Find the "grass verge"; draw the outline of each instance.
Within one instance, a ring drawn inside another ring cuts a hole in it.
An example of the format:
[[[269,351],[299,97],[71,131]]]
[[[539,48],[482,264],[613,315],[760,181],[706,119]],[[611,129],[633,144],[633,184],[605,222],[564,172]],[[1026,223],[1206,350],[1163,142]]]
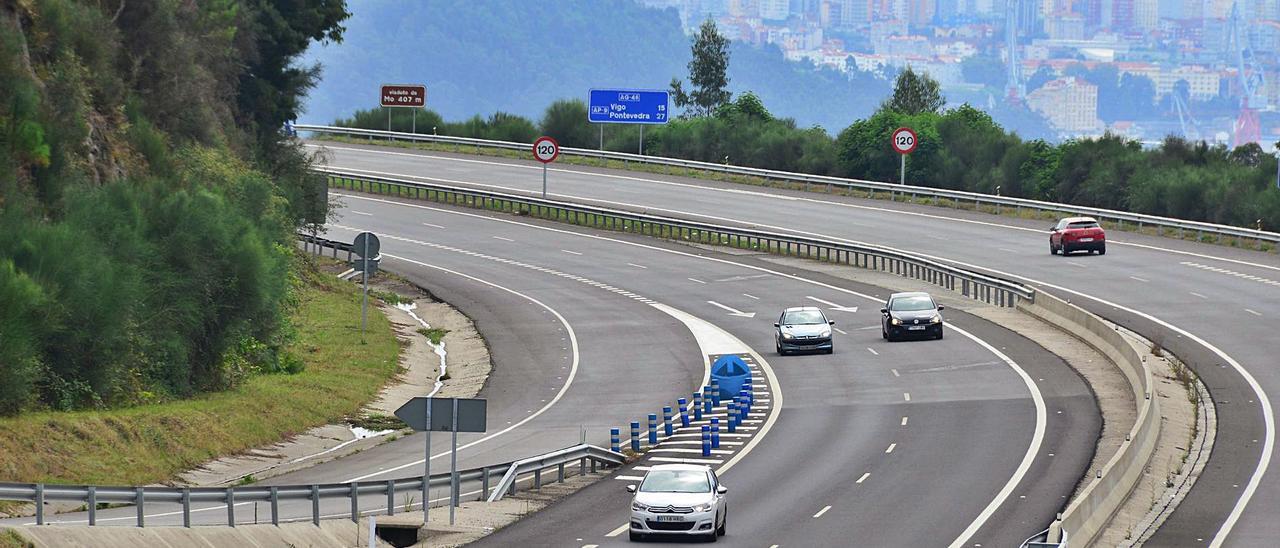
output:
[[[0,530],[0,548],[27,548],[35,546],[16,532],[10,529]]]
[[[235,389],[185,400],[116,410],[69,412],[37,412],[0,420],[0,479],[7,481],[123,485],[159,484],[207,460],[265,445],[356,413],[396,373],[400,346],[386,317],[380,313],[369,314],[368,331],[361,342],[359,293],[353,285],[319,273],[307,272],[292,320],[298,334],[290,350],[307,364],[302,373],[255,376]]]
[[[1005,217],[1046,221],[1054,221],[1064,216],[1060,213],[1026,208],[1013,208],[971,203],[900,192],[869,191],[759,177],[730,174],[713,171],[584,157],[562,154],[556,161],[561,164],[598,167],[636,172],[681,176],[691,178],[811,192],[908,203],[979,212]],[[1196,232],[1190,230],[1164,229],[1154,226],[1139,226],[1132,223],[1122,224],[1104,220],[1103,225],[1108,230],[1127,232],[1275,253],[1278,249],[1272,243]],[[529,151],[523,151],[439,143],[373,140],[331,135],[318,135],[312,139],[357,144],[368,144],[418,150],[466,154],[527,160],[531,157]]]

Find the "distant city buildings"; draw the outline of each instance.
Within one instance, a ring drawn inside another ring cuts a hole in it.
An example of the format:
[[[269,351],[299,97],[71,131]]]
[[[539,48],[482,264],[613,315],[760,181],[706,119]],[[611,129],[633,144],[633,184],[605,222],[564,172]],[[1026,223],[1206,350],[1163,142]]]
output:
[[[1169,95],[1185,91],[1184,103],[1202,126],[1196,134],[1219,137],[1231,132],[1248,81],[1256,90],[1249,106],[1262,114],[1262,141],[1271,142],[1280,138],[1280,0],[637,0],[652,7],[678,10],[683,26],[691,31],[708,18],[715,20],[725,34],[735,41],[778,46],[787,58],[847,72],[857,71],[889,76],[906,66],[927,71],[942,83],[946,94],[990,108],[1000,108],[1000,103],[1023,104],[1041,113],[1063,137],[1111,130],[1150,140],[1164,137],[1155,133],[1180,122]],[[1104,127],[1097,117],[1097,102],[1114,100],[1115,86],[1097,86],[1063,73],[1072,64],[1085,64],[1091,71],[1101,65],[1114,67],[1116,76],[1149,78],[1158,109],[1147,108],[1133,116],[1159,117],[1151,120],[1123,119]],[[1046,84],[1041,76],[1029,87],[1028,78],[1047,67],[1054,79]],[[965,71],[966,59],[974,59],[987,72]],[[1003,66],[1004,77],[990,74],[992,65]],[[1232,26],[1233,5],[1239,16]],[[1242,64],[1247,78],[1239,77]]]

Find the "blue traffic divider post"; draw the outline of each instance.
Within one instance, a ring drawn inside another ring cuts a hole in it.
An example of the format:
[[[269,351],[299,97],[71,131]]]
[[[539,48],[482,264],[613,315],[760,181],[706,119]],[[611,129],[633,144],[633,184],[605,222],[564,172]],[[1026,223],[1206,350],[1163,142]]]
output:
[[[679,398],[678,403],[680,410],[680,415],[681,423],[682,427],[686,428],[689,426],[688,405],[686,398]]]
[[[728,403],[728,412],[727,431],[731,433],[736,432],[736,424],[738,420],[738,404],[732,401]]]
[[[610,449],[615,452],[620,452],[620,432],[618,428],[610,428]]]
[[[663,406],[663,428],[664,436],[670,436],[673,434],[672,419],[672,410],[670,406]]]
[[[650,446],[657,445],[657,415],[652,413],[648,415],[648,442]]]
[[[704,405],[703,412],[705,414],[711,413],[714,406],[711,384],[704,387],[702,397]]]
[[[702,420],[703,411],[702,396],[701,392],[695,392],[693,395],[694,420],[698,421]]]
[[[632,421],[630,425],[631,427],[631,448],[633,452],[640,452],[640,425],[639,421]]]
[[[710,457],[711,446],[710,426],[706,425],[702,425],[701,428],[702,454],[703,457]]]
[[[718,407],[721,402],[721,396],[719,388],[719,382],[713,379],[711,383],[711,395],[712,399],[713,407]]]
[[[719,418],[712,418],[710,427],[711,429],[711,446],[714,450],[719,448]]]

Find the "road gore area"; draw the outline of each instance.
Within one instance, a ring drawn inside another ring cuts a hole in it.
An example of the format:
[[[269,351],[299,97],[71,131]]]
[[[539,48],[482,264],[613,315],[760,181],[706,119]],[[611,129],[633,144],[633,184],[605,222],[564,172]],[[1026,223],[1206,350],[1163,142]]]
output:
[[[334,422],[361,409],[396,372],[400,346],[385,315],[371,312],[365,345],[360,343],[360,299],[355,286],[307,268],[299,268],[303,275],[291,321],[296,334],[289,350],[302,358],[306,369],[296,374],[255,375],[234,389],[180,401],[103,411],[37,412],[0,420],[0,481],[128,485],[161,483],[209,459],[266,445],[318,425]]]

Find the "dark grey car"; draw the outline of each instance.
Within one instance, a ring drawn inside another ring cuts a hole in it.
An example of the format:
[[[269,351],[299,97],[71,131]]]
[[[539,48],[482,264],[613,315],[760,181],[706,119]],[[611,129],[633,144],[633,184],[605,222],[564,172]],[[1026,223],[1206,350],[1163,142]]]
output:
[[[777,353],[781,355],[794,351],[821,351],[829,354],[833,353],[832,331],[831,327],[835,322],[826,318],[821,309],[814,307],[793,307],[784,310],[775,326],[775,340]]]
[[[887,301],[885,307],[881,309],[882,319],[882,338],[892,341],[907,337],[924,337],[938,339],[943,339],[943,320],[941,312],[945,307],[937,304],[928,293],[920,292],[893,293]]]

